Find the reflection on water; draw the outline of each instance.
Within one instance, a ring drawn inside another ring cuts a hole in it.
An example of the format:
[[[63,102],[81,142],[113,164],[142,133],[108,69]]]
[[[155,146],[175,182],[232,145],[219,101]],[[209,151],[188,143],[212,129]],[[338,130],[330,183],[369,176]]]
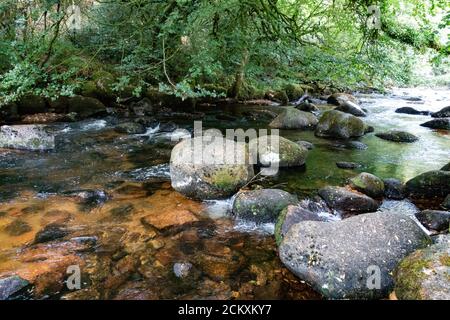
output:
[[[55,151],[31,152],[5,149],[0,151],[0,276],[17,274],[35,284],[27,297],[40,298],[96,299],[102,298],[143,299],[199,298],[250,299],[308,299],[321,297],[283,268],[277,257],[273,234],[273,224],[257,225],[229,217],[232,199],[201,202],[186,199],[170,188],[168,164],[173,143],[171,134],[158,132],[158,127],[149,128],[144,135],[122,135],[112,129],[118,120],[113,118],[55,125],[53,129],[57,134]],[[420,110],[436,111],[448,105],[449,91],[397,89],[392,96],[359,95],[363,107],[368,110],[367,123],[375,127],[376,132],[392,129],[405,130],[420,137],[420,141],[410,144],[400,144],[378,139],[372,132],[359,140],[369,147],[362,150],[351,148],[341,141],[319,139],[310,131],[281,131],[282,135],[294,141],[307,140],[316,146],[309,153],[305,167],[281,170],[278,176],[259,181],[258,184],[280,188],[295,193],[306,203],[305,196],[313,194],[322,186],[343,184],[358,172],[367,171],[384,178],[396,178],[405,181],[423,172],[441,167],[450,160],[450,134],[421,127],[429,116],[395,114],[396,107],[411,106]],[[228,106],[223,109],[205,110],[204,128],[265,128],[278,107]],[[82,264],[87,289],[75,293],[67,292],[61,285],[68,264]],[[64,231],[64,236],[52,242],[30,245],[35,241],[37,233],[50,224],[55,224]],[[194,266],[186,279],[175,278],[172,269],[174,264],[187,262]],[[403,202],[385,202],[380,210],[416,210]],[[363,165],[356,170],[337,169],[337,161],[357,162]],[[177,121],[178,126],[192,130],[192,122]],[[227,121],[222,120],[222,113],[228,113]],[[321,104],[320,109],[331,108]]]

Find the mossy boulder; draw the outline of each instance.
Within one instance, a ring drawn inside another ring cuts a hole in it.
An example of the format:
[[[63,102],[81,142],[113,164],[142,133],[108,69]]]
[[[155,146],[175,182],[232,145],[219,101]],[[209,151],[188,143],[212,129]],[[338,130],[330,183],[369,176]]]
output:
[[[327,221],[326,217],[320,216],[318,212],[314,212],[305,208],[300,205],[289,205],[283,209],[278,217],[275,227],[275,231],[274,232],[277,245],[281,245],[280,244],[282,240],[285,235],[293,225],[303,221]]]
[[[435,170],[433,171],[426,172],[406,182],[405,187],[408,194],[412,197],[422,198],[433,197],[443,197],[447,196],[450,192],[450,171]]]
[[[316,116],[311,113],[302,111],[292,107],[288,107],[272,121],[269,125],[271,128],[282,129],[314,129],[318,122]]]
[[[308,152],[307,148],[283,137],[279,136],[276,137],[272,136],[262,136],[258,138],[251,140],[249,144],[250,146],[250,151],[252,155],[258,155],[258,163],[264,167],[270,166],[278,163],[278,167],[292,167],[301,166],[305,164],[306,159]]]
[[[350,101],[344,101],[342,104],[334,109],[336,110],[351,114],[358,117],[366,117],[366,113],[362,110],[360,106]]]
[[[297,84],[287,84],[284,88],[285,91],[289,100],[292,101],[292,100],[296,100],[303,96],[304,92],[304,91],[301,85]]]
[[[295,106],[295,108],[301,111],[310,112],[318,112],[319,110],[319,108],[314,104],[308,101],[305,101],[301,103],[300,104]]]
[[[405,143],[411,143],[419,140],[420,139],[416,136],[410,133],[403,131],[396,130],[393,130],[389,131],[380,133],[376,133],[375,136],[381,139],[390,141],[394,142]]]
[[[209,199],[224,198],[232,195],[248,182],[254,176],[253,166],[246,161],[247,153],[245,145],[239,144],[233,141],[221,138],[214,138],[210,141],[201,137],[185,139],[177,144],[172,150],[170,164],[170,172],[172,187],[177,191],[188,197],[199,199]],[[241,159],[227,156],[231,152]],[[227,150],[231,146],[234,150]],[[237,156],[238,152],[243,157]]]
[[[364,135],[366,131],[367,127],[363,121],[359,118],[350,114],[346,113],[336,110],[330,110],[323,113],[322,117],[320,119],[315,132],[316,136],[343,139],[348,139],[354,137],[360,137]]]
[[[238,193],[233,204],[233,213],[236,217],[258,223],[274,222],[282,210],[289,205],[299,202],[296,196],[282,190],[274,189],[260,189],[262,190],[245,191]]]
[[[116,81],[115,77],[110,73],[106,71],[102,70],[97,70],[93,75],[91,80],[95,83],[96,89],[96,93],[99,97],[98,98],[105,102],[114,101],[116,95],[113,90],[113,86]]]
[[[97,99],[89,97],[76,96],[68,98],[67,103],[67,113],[76,113],[79,119],[83,119],[96,116],[103,115],[106,113],[106,107],[102,102]]]
[[[379,178],[374,175],[369,173],[363,172],[358,175],[350,180],[350,185],[355,189],[373,198],[381,198],[384,193],[384,182]]]
[[[403,300],[450,300],[450,239],[428,247],[414,252],[401,261],[394,273],[395,285],[395,293],[397,298]]]
[[[330,104],[339,106],[343,103],[349,101],[353,103],[358,104],[358,100],[352,95],[347,93],[334,93],[327,98],[327,102]]]

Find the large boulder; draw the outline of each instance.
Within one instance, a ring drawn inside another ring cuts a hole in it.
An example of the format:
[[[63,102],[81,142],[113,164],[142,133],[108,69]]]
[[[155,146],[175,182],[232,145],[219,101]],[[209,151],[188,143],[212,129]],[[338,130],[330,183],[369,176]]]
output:
[[[45,99],[42,97],[37,96],[33,95],[29,95],[22,97],[18,103],[17,102],[18,109],[18,113],[21,115],[26,115],[40,113],[44,113],[47,111],[47,107]]]
[[[450,226],[450,211],[428,210],[424,210],[416,214],[417,219],[428,229],[440,232],[443,231],[448,231]]]
[[[297,197],[285,191],[276,189],[260,189],[262,190],[245,191],[238,193],[233,204],[233,213],[236,217],[257,222],[257,223],[274,222],[282,210],[289,205],[297,203],[298,201]]]
[[[391,131],[379,133],[376,133],[375,136],[384,140],[386,140],[396,142],[411,143],[416,141],[420,139],[419,138],[412,134],[407,132],[396,130],[391,130]]]
[[[271,128],[282,129],[314,129],[318,122],[316,116],[311,113],[299,110],[292,107],[288,107],[272,121],[269,125]]]
[[[252,155],[258,154],[258,163],[263,166],[267,166],[278,162],[278,167],[292,167],[301,166],[305,164],[306,159],[308,152],[307,148],[283,137],[279,136],[277,137],[278,141],[272,140],[270,136],[263,136],[250,141],[250,151]]]
[[[374,175],[369,173],[363,172],[358,175],[350,180],[350,185],[355,189],[373,198],[381,198],[384,193],[384,182],[379,178]]]
[[[450,117],[450,106],[447,106],[439,111],[431,114],[432,117],[437,118],[443,118]]]
[[[55,148],[55,137],[45,125],[15,125],[9,126],[5,125],[0,127],[0,148],[4,148],[21,149],[35,151],[41,151],[50,150]]]
[[[350,101],[346,101],[342,103],[340,103],[342,104],[334,109],[336,110],[351,114],[358,117],[365,117],[366,115],[366,113],[362,110],[360,106]]]
[[[431,246],[414,252],[401,261],[394,273],[395,285],[395,294],[398,299],[409,300],[450,300],[450,283],[449,279],[450,271],[450,239],[446,240]]]
[[[434,119],[429,121],[422,124],[421,125],[421,126],[433,129],[435,129],[450,130],[450,118],[437,118],[439,119]]]
[[[106,108],[104,104],[100,101],[91,97],[75,96],[67,99],[67,113],[76,113],[79,119],[83,119],[96,116],[101,115],[106,113]]]
[[[320,137],[325,137],[347,139],[354,137],[359,137],[364,135],[367,128],[365,124],[361,119],[350,114],[335,110],[330,110],[323,113],[316,128],[315,134]]]
[[[353,213],[357,214],[362,213],[372,212],[376,211],[379,207],[379,203],[373,199],[363,194],[357,193],[343,187],[338,187],[328,186],[323,188],[318,191],[319,194],[325,201],[330,208],[349,213]]]
[[[327,98],[327,103],[338,106],[344,103],[345,102],[349,101],[356,104],[358,103],[358,101],[355,97],[350,94],[344,93],[334,93]]]
[[[414,221],[400,213],[383,213],[376,212],[356,216],[336,222],[305,221],[292,226],[283,239],[279,248],[280,260],[296,275],[307,282],[327,298],[336,299],[379,299],[387,296],[394,287],[394,283],[391,273],[402,259],[414,251],[427,245],[431,240]]]
[[[405,185],[406,191],[410,196],[415,197],[421,198],[432,197],[443,197],[447,196],[450,192],[450,171],[435,170],[435,171],[426,172],[407,181]]]
[[[203,137],[196,137],[183,140],[174,147],[171,154],[170,165],[170,172],[172,187],[179,192],[186,196],[199,199],[210,199],[227,197],[232,195],[248,182],[252,178],[254,174],[252,165],[248,163],[245,145],[221,138],[214,138],[210,141],[206,141]],[[236,156],[239,152],[241,159],[234,158],[230,160],[229,155]],[[234,150],[226,150],[231,146]]]

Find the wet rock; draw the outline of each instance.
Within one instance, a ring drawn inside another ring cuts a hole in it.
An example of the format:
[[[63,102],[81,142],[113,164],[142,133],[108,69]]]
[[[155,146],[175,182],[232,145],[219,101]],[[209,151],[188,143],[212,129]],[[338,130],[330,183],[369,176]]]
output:
[[[301,111],[308,112],[318,112],[319,110],[317,106],[312,103],[308,101],[305,101],[300,104],[296,106],[296,110],[297,109]]]
[[[49,242],[58,239],[62,238],[68,235],[69,233],[63,225],[57,224],[49,224],[37,233],[34,240],[34,244]]]
[[[102,204],[106,202],[108,198],[107,194],[102,190],[81,189],[77,190],[66,191],[61,194],[68,197],[73,199],[81,205],[82,205],[82,208],[88,210],[92,208]]]
[[[320,137],[338,138],[343,139],[348,139],[354,137],[359,137],[364,135],[367,127],[361,119],[350,114],[335,110],[330,110],[323,113],[316,128],[315,134]]]
[[[344,169],[355,169],[361,167],[361,165],[357,163],[353,162],[336,162],[336,166],[339,168]]]
[[[304,141],[296,141],[297,144],[307,149],[308,150],[312,150],[314,148],[314,144],[310,143],[312,142]]]
[[[242,269],[245,265],[246,260],[244,256],[239,252],[230,250],[227,246],[222,248],[217,248],[216,252],[212,253],[200,253],[197,259],[196,265],[210,278],[217,281],[223,281],[229,278],[235,274]]]
[[[159,132],[171,132],[175,131],[178,127],[178,125],[173,122],[168,122],[166,123],[161,123],[159,126]]]
[[[270,128],[283,129],[314,129],[318,122],[317,118],[311,113],[298,110],[292,107],[288,107],[269,124]]]
[[[135,119],[134,122],[139,124],[145,127],[146,128],[155,128],[158,126],[159,122],[152,117],[147,116],[143,116]]]
[[[110,214],[115,217],[121,218],[126,217],[133,213],[133,212],[135,209],[133,205],[129,203],[125,204],[123,204],[116,207],[110,210]]]
[[[131,109],[135,115],[140,116],[152,115],[153,113],[153,109],[151,101],[146,97],[143,98],[143,99],[137,102],[132,103],[130,106]]]
[[[358,100],[353,96],[349,94],[345,93],[334,93],[327,98],[327,103],[330,104],[339,106],[340,105],[345,102],[349,101],[356,104],[358,103]]]
[[[429,210],[425,210],[416,214],[417,219],[428,229],[434,230],[439,232],[444,231],[448,231],[450,226],[450,212],[448,211]]]
[[[29,285],[29,282],[22,278],[18,276],[8,276],[10,277],[2,278],[0,280],[0,300],[6,300],[23,289]]]
[[[360,213],[373,212],[377,210],[379,206],[379,203],[373,199],[365,195],[351,191],[347,189],[342,187],[337,187],[329,186],[323,188],[318,191],[319,195],[324,199],[328,206],[334,209],[346,212],[358,214]]]
[[[432,117],[437,118],[446,118],[450,117],[450,106],[447,106],[439,111],[431,114]]]
[[[382,180],[374,175],[364,172],[358,175],[350,180],[351,187],[373,198],[381,198],[384,193],[384,184]]]
[[[234,194],[237,190],[248,182],[254,176],[253,166],[242,161],[242,163],[235,163],[238,161],[226,161],[227,145],[232,147],[237,151],[236,156],[242,155],[241,159],[246,159],[246,154],[245,145],[237,143],[233,141],[220,138],[213,138],[212,141],[204,141],[201,136],[191,139],[185,139],[176,145],[172,151],[170,163],[170,172],[172,187],[177,191],[188,197],[200,199],[208,199],[223,198]],[[196,145],[201,146],[201,154],[194,150]],[[202,161],[197,160],[201,157]]]
[[[32,230],[32,227],[26,222],[20,219],[16,219],[5,227],[5,231],[8,235],[13,236],[19,236]]]
[[[327,221],[327,219],[319,214],[318,212],[314,212],[305,208],[300,205],[290,205],[284,208],[278,217],[275,228],[275,238],[278,245],[280,244],[282,239],[292,226],[300,222],[305,221]]]
[[[398,213],[369,213],[334,222],[305,221],[292,226],[283,239],[279,248],[279,254],[282,262],[295,274],[301,279],[306,281],[327,298],[336,299],[377,299],[385,297],[390,293],[394,285],[391,273],[400,261],[415,250],[425,247],[431,240],[413,220]],[[372,287],[367,284],[373,284],[372,273],[377,270],[381,271],[380,288]]]
[[[407,300],[450,300],[450,283],[449,279],[450,259],[450,242],[442,242],[414,252],[401,261],[394,274],[395,284],[395,293],[398,299]]]
[[[450,192],[450,171],[444,171],[437,170],[433,171],[426,172],[406,182],[405,186],[407,194],[409,194],[409,196],[421,198],[432,197],[443,197],[447,196]]]
[[[385,197],[391,199],[397,200],[401,200],[405,198],[405,188],[403,184],[400,180],[391,178],[387,179],[384,179],[383,182],[385,187],[384,194]]]
[[[117,125],[114,129],[115,131],[119,133],[134,134],[142,134],[146,132],[146,128],[142,125],[138,123],[134,122],[127,122]]]
[[[95,98],[89,97],[77,96],[67,98],[67,113],[76,113],[79,120],[80,119],[84,119],[95,116],[106,114],[106,108],[104,104],[100,101]]]
[[[374,135],[378,137],[385,140],[396,142],[411,143],[416,141],[420,139],[416,136],[410,133],[402,131],[395,130],[391,130],[391,131],[380,133]]]
[[[411,107],[402,107],[395,110],[396,113],[406,114],[415,115],[429,115],[430,113],[430,111],[419,111]]]
[[[357,105],[357,104],[350,101],[344,101],[337,107],[334,109],[345,113],[351,114],[358,117],[366,117],[366,113],[362,110],[360,106]]]
[[[346,143],[346,147],[350,149],[362,150],[366,150],[368,147],[367,145],[359,141],[350,141]]]
[[[289,205],[299,202],[296,196],[282,190],[274,189],[260,189],[262,190],[245,191],[238,193],[233,204],[233,214],[240,218],[257,222],[257,223],[274,222],[282,210]]]
[[[450,171],[450,161],[448,164],[441,168],[442,171]]]
[[[450,193],[444,200],[442,204],[442,207],[448,209],[450,209]]]
[[[292,141],[280,136],[276,137],[277,139],[273,140],[268,136],[263,136],[250,141],[250,151],[252,155],[258,155],[259,164],[264,167],[276,164],[278,162],[278,167],[293,167],[305,165],[306,158],[308,153],[308,149]],[[267,146],[264,148],[261,146]]]
[[[170,228],[181,227],[192,224],[200,220],[189,210],[179,208],[181,209],[162,211],[157,214],[148,215],[141,219],[141,222],[146,226],[150,226],[162,231]]]
[[[433,129],[439,129],[446,130],[450,130],[450,118],[437,118],[439,119],[434,119],[429,121],[422,124],[421,125],[421,126],[426,127]]]
[[[51,150],[55,148],[55,136],[50,132],[46,126],[42,125],[14,125],[10,126],[6,125],[0,127],[0,148],[25,149],[23,150],[40,151]]]
[[[191,263],[187,262],[178,262],[173,265],[173,271],[176,277],[179,278],[184,278],[188,277],[193,266]]]

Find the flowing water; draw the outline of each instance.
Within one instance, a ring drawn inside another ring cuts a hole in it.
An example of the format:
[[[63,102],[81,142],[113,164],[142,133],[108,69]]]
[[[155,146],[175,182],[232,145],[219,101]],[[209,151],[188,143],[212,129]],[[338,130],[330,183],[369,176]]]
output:
[[[232,199],[201,202],[186,199],[171,188],[168,163],[172,146],[171,134],[158,131],[159,127],[149,128],[144,135],[128,135],[116,133],[113,129],[118,120],[113,118],[53,125],[50,130],[56,135],[55,150],[40,152],[0,148],[0,277],[16,274],[33,283],[20,293],[20,298],[111,299],[215,299],[319,299],[319,295],[285,269],[278,260],[273,235],[273,224],[258,225],[233,219],[230,212]],[[316,138],[311,131],[281,131],[282,135],[294,141],[305,140],[314,143],[304,167],[283,170],[275,177],[256,182],[264,186],[274,186],[296,194],[302,199],[313,197],[318,188],[327,185],[344,185],[347,179],[365,170],[383,178],[395,178],[405,181],[423,172],[439,168],[450,161],[450,135],[448,131],[431,130],[420,126],[429,116],[397,114],[395,108],[410,106],[420,110],[436,111],[448,105],[449,90],[411,89],[396,89],[390,95],[360,94],[361,105],[369,111],[366,122],[374,127],[376,132],[392,129],[404,130],[419,136],[420,141],[410,144],[401,144],[382,140],[370,133],[360,139],[368,148],[362,149],[349,148],[346,142]],[[262,107],[239,105],[220,109],[209,107],[202,108],[206,115],[203,121],[204,128],[265,128],[270,120],[260,110],[277,111],[277,107]],[[64,283],[67,267],[79,265],[82,275],[82,290],[70,291]],[[34,243],[40,230],[50,224],[55,224],[65,231],[54,242]],[[414,204],[385,202],[382,209],[414,211]],[[336,161],[351,161],[363,165],[356,170],[337,169]],[[182,127],[192,129],[192,122],[172,120]],[[176,270],[189,270],[186,277],[175,277]],[[326,110],[332,107],[321,103],[320,110]]]

